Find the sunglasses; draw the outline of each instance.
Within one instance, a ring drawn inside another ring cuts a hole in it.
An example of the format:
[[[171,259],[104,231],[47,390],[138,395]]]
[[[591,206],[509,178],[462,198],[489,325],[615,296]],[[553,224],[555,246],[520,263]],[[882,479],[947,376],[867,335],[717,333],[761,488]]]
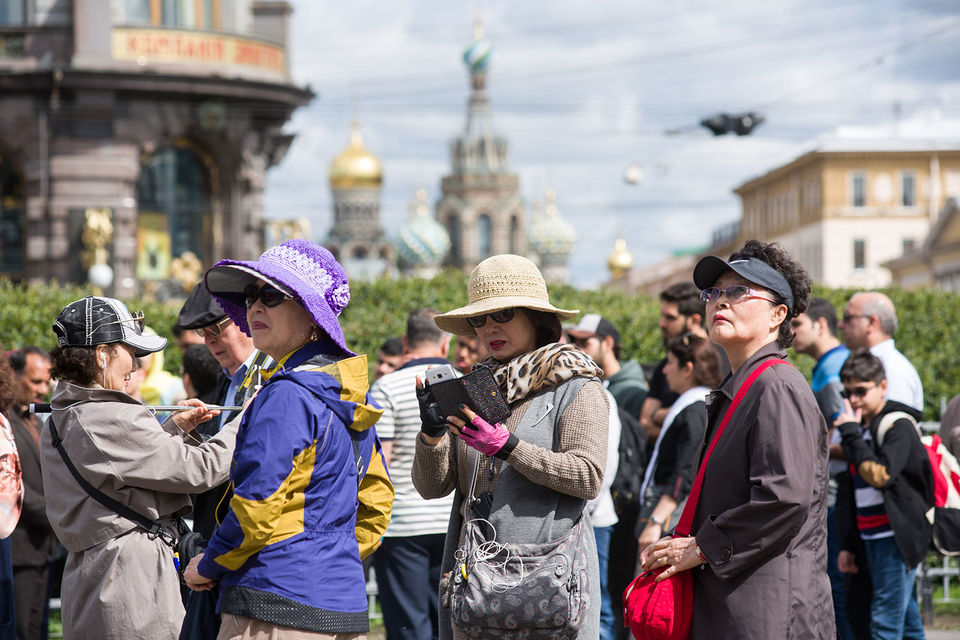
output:
[[[514,318],[516,310],[514,307],[490,313],[466,318],[470,326],[474,328],[479,328],[485,325],[488,316],[496,322],[501,324],[509,322]]]
[[[86,339],[89,341],[95,333],[104,327],[117,324],[133,323],[133,327],[137,334],[142,334],[145,327],[145,317],[143,311],[134,312],[129,319],[124,319],[102,323],[94,328],[87,334]]]
[[[209,326],[195,329],[195,331],[202,339],[209,335],[211,337],[219,337],[230,321],[231,321],[229,317],[224,317],[221,321]]]
[[[763,293],[744,285],[733,285],[724,289],[714,287],[710,287],[702,290],[700,294],[700,299],[704,302],[708,303],[717,301],[720,297],[725,295],[732,304],[748,298],[754,298],[767,301],[773,304],[777,304],[775,300],[758,294]]]
[[[243,292],[245,308],[250,309],[259,300],[266,307],[271,308],[276,307],[284,301],[292,298],[282,291],[270,285],[258,288],[256,284],[250,284],[245,287]]]
[[[871,387],[862,386],[851,389],[845,389],[840,392],[841,397],[846,399],[854,397],[863,397],[869,392],[877,386],[875,385]]]

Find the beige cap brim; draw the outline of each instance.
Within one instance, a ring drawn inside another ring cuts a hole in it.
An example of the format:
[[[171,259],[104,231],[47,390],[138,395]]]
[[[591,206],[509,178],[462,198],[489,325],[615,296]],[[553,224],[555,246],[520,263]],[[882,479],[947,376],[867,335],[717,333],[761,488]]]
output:
[[[434,317],[437,326],[443,330],[458,335],[475,335],[475,330],[467,323],[467,318],[515,307],[531,309],[555,314],[560,321],[571,318],[579,314],[580,310],[571,310],[559,309],[538,298],[522,296],[497,296],[474,302],[465,306]]]

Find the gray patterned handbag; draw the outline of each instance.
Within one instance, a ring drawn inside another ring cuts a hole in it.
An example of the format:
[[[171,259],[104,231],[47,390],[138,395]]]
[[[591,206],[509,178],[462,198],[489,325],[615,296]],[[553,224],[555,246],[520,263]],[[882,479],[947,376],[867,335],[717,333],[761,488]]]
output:
[[[443,606],[449,607],[451,623],[469,638],[481,638],[569,640],[576,637],[584,623],[589,605],[589,581],[587,549],[595,544],[588,518],[581,515],[565,536],[555,541],[526,544],[502,544],[495,540],[496,533],[488,521],[478,518],[467,521],[463,546],[457,551],[455,569],[442,579]],[[473,505],[477,471],[475,466],[468,505]]]

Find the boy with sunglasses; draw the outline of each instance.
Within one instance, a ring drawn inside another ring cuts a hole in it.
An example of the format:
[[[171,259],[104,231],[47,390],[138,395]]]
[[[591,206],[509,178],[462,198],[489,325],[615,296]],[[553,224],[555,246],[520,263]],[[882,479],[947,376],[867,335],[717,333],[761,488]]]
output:
[[[914,582],[917,569],[931,543],[932,527],[924,514],[934,505],[933,477],[926,451],[920,440],[917,424],[922,412],[899,402],[886,400],[887,383],[883,362],[867,351],[851,355],[839,371],[844,388],[844,409],[834,422],[841,432],[843,450],[850,465],[854,508],[839,514],[841,552],[838,559],[839,570],[850,573],[856,572],[854,550],[857,536],[862,540],[873,586],[871,607],[870,634],[873,639],[925,638],[914,590]]]

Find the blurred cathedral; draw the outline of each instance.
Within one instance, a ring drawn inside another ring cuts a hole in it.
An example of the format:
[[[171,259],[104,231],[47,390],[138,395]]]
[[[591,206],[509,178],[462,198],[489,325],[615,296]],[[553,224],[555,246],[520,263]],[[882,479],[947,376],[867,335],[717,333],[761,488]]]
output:
[[[565,283],[569,277],[567,265],[576,237],[572,226],[561,217],[556,204],[556,192],[548,191],[544,211],[538,212],[529,230],[517,173],[510,172],[506,139],[496,131],[486,88],[492,49],[478,18],[474,28],[474,37],[462,56],[469,73],[471,89],[464,132],[451,143],[451,172],[441,179],[441,194],[435,208],[436,218],[430,214],[425,190],[418,191],[396,245],[397,263],[402,273],[430,278],[444,265],[469,272],[485,257],[505,253],[524,255],[539,263],[547,280]],[[395,260],[393,248],[386,239],[379,219],[382,172],[380,160],[363,146],[358,125],[354,122],[350,145],[332,161],[329,176],[334,205],[334,224],[325,245],[338,257],[351,277],[368,278],[390,273]]]

